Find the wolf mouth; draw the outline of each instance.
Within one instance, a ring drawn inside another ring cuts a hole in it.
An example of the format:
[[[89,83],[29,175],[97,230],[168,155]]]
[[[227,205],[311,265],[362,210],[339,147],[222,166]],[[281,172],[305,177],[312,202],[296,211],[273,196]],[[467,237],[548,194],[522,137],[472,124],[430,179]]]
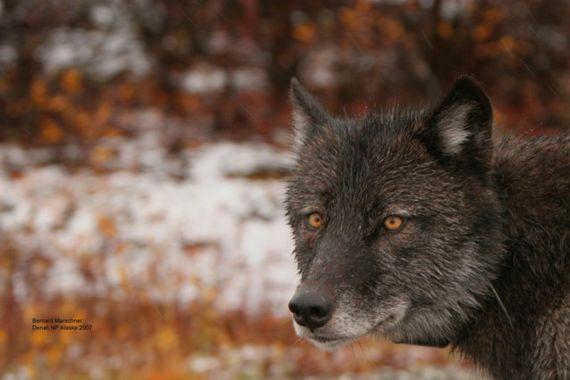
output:
[[[335,337],[315,336],[311,336],[310,339],[320,343],[325,343],[338,342],[350,339],[351,338],[343,337]]]
[[[386,329],[392,326],[397,322],[398,318],[394,315],[390,315],[373,326],[370,330],[363,334],[358,334],[354,336],[309,336],[306,338],[314,342],[329,346],[337,346],[347,342],[353,341],[358,339],[369,334],[373,333],[379,329],[382,328]]]
[[[359,338],[357,337],[326,337],[318,336],[316,337],[308,337],[308,340],[312,342],[315,345],[323,349],[327,350],[331,350],[349,343]]]

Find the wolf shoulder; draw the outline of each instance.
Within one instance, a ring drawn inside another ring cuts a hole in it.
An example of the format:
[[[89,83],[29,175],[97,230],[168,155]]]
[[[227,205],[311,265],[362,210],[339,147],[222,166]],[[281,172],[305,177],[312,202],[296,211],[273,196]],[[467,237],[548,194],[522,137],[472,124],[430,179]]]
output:
[[[499,193],[510,216],[514,218],[523,218],[519,221],[513,219],[512,222],[529,223],[528,217],[539,222],[546,222],[550,226],[558,222],[558,227],[566,229],[566,235],[570,227],[570,133],[554,136],[542,136],[529,138],[521,137],[506,137],[495,143],[494,156],[494,175]]]
[[[505,217],[505,247],[511,258],[504,264],[518,273],[518,282],[513,284],[509,293],[512,299],[524,299],[529,302],[510,302],[511,313],[525,315],[532,327],[528,332],[534,345],[532,352],[527,358],[532,364],[533,378],[548,379],[566,379],[570,377],[570,269],[570,134],[555,136],[544,136],[531,138],[519,137],[508,137],[495,144],[494,155],[494,173],[497,192],[502,199]]]

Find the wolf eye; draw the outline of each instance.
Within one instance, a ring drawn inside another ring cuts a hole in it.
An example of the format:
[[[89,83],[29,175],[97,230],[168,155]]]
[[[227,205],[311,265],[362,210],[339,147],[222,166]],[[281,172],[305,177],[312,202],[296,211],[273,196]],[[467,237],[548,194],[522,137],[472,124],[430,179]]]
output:
[[[307,216],[307,224],[311,227],[317,229],[315,228],[320,228],[323,222],[323,219],[321,214],[317,212],[314,212]]]
[[[404,220],[401,216],[392,215],[385,218],[383,224],[385,228],[389,231],[396,231],[400,229],[404,224]]]

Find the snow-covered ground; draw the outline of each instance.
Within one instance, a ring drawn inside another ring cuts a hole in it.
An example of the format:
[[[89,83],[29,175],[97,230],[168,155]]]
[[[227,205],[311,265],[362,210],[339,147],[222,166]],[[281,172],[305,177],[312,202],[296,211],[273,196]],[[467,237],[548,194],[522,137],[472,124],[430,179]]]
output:
[[[292,165],[292,155],[287,151],[259,143],[216,142],[182,150],[174,154],[167,152],[164,142],[169,134],[168,121],[155,112],[144,110],[133,116],[134,137],[105,139],[86,150],[72,145],[60,150],[42,149],[25,149],[16,145],[0,145],[0,242],[8,241],[18,249],[18,264],[12,278],[15,294],[21,304],[26,304],[39,293],[42,297],[96,295],[108,299],[129,301],[136,297],[158,304],[186,304],[193,301],[213,303],[220,312],[237,309],[254,314],[269,312],[277,316],[288,316],[287,303],[297,282],[290,231],[285,222],[282,206],[285,188],[283,175]],[[219,353],[192,353],[185,360],[187,370],[204,378],[229,379],[240,377],[262,378],[268,370],[272,378],[290,378],[307,352],[297,346],[287,347],[277,344],[221,348]],[[390,366],[377,368],[368,373],[346,373],[341,376],[313,376],[314,379],[342,378],[367,379],[479,379],[478,375],[450,365],[438,367],[429,364],[441,360],[440,352],[419,347],[396,347],[397,353],[385,357],[383,346],[374,346],[364,352],[346,356],[351,350],[340,350],[327,359],[323,356],[318,365],[327,368],[329,359],[338,365],[364,358],[372,362],[397,364],[398,370]],[[108,358],[99,358],[102,364],[85,367],[96,378],[102,378],[104,368],[121,368],[120,362],[111,365]],[[8,372],[3,378],[25,379],[31,378],[25,367],[19,367],[23,372]],[[54,163],[68,161],[97,163],[79,168]]]
[[[294,347],[285,349],[274,347],[247,345],[236,349],[224,349],[216,356],[201,355],[197,354],[190,357],[187,362],[188,368],[194,373],[202,376],[207,379],[228,380],[243,377],[252,378],[291,379],[290,372],[296,360],[305,353]],[[430,358],[429,349],[411,346],[406,349],[406,355],[402,357],[400,365],[407,369],[399,370],[389,367],[381,367],[370,372],[358,373],[345,373],[341,375],[319,375],[303,377],[308,380],[412,380],[416,379],[443,380],[484,380],[483,375],[475,370],[468,372],[461,368],[452,366],[438,367],[417,363]],[[346,361],[353,355],[360,355],[370,361],[382,362],[383,358],[382,351],[376,348],[370,348],[357,350],[357,354],[339,350],[326,360],[335,363]],[[270,375],[264,378],[264,365],[267,366],[267,362],[279,363],[270,367]],[[286,362],[283,357],[291,358]]]
[[[122,298],[127,288],[155,300],[186,303],[208,294],[215,294],[215,303],[223,310],[245,307],[247,311],[258,312],[260,307],[268,307],[278,315],[285,315],[287,301],[293,291],[297,279],[291,255],[292,244],[282,211],[284,184],[280,179],[250,179],[251,175],[261,172],[285,172],[292,161],[288,153],[263,144],[222,142],[181,152],[174,158],[167,155],[159,141],[160,123],[149,117],[149,123],[135,139],[105,141],[102,146],[119,151],[106,164],[111,170],[102,173],[87,169],[70,171],[60,165],[48,165],[51,152],[44,150],[24,150],[16,146],[0,146],[0,232],[15,244],[23,255],[40,253],[49,263],[42,292],[46,295],[98,294]],[[15,277],[17,295],[23,301],[31,291],[20,277]],[[20,171],[18,176],[9,175],[16,168]],[[86,269],[92,276],[85,276]]]

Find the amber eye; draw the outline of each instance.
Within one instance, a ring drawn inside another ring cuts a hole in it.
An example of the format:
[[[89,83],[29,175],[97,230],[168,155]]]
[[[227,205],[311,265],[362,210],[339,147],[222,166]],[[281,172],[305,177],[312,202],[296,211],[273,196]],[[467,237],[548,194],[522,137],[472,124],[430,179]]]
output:
[[[321,214],[317,212],[312,212],[307,218],[307,222],[310,227],[315,228],[320,228],[323,222],[323,219]]]
[[[392,216],[388,216],[384,221],[384,226],[387,230],[392,231],[396,231],[400,229],[403,225],[404,224],[404,220],[402,217],[393,215]]]

